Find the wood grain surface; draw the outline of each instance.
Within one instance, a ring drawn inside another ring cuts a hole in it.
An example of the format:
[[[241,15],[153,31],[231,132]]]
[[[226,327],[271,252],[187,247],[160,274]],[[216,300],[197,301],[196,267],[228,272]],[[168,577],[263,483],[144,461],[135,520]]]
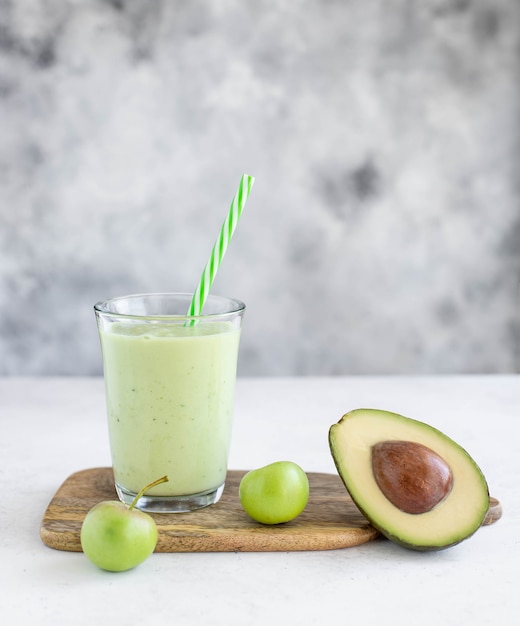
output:
[[[220,501],[215,505],[189,513],[152,514],[158,526],[159,536],[156,552],[280,551],[325,550],[344,548],[359,545],[374,539],[380,535],[357,510],[338,476],[324,473],[308,473],[310,488],[309,502],[304,512],[293,521],[275,526],[262,525],[249,518],[243,510],[238,499],[238,485],[245,471],[228,471],[225,489]],[[117,499],[111,467],[88,469],[74,473],[61,485],[45,511],[40,528],[40,536],[45,545],[55,549],[70,551],[81,551],[80,536],[81,524],[88,510],[100,501]]]
[[[245,471],[228,471],[225,490],[220,501],[215,505],[189,513],[152,514],[158,526],[159,536],[156,552],[287,551],[312,550],[327,550],[351,547],[376,539],[380,535],[358,511],[337,474],[309,473],[310,497],[305,511],[293,521],[275,526],[262,525],[249,518],[243,510],[238,499],[238,486]],[[81,525],[87,512],[100,501],[117,499],[112,469],[105,466],[76,472],[66,479],[48,505],[41,522],[40,535],[44,544],[54,549],[81,552],[80,535]],[[494,524],[502,515],[502,506],[496,498],[491,497],[489,509],[483,525]]]

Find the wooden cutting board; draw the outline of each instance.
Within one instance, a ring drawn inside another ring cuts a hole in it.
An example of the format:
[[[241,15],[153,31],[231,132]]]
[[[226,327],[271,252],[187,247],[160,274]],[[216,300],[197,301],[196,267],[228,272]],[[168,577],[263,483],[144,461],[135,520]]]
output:
[[[254,521],[243,511],[238,498],[238,488],[240,480],[246,471],[228,471],[224,493],[217,504],[190,513],[152,514],[158,526],[159,535],[156,552],[283,551],[314,550],[328,550],[355,546],[375,539],[379,534],[360,513],[350,498],[338,475],[319,473],[308,473],[310,488],[309,502],[304,512],[293,521],[274,526],[265,526]],[[87,512],[99,501],[116,499],[112,469],[106,467],[83,470],[72,474],[59,488],[46,510],[41,523],[40,534],[42,541],[51,548],[69,551],[81,551],[80,532],[82,522]]]
[[[220,501],[215,505],[189,513],[153,514],[158,527],[159,535],[156,552],[290,551],[311,550],[327,550],[351,547],[371,541],[380,536],[361,514],[352,501],[339,476],[322,473],[308,473],[310,488],[309,502],[304,512],[293,521],[275,526],[262,525],[249,518],[243,510],[238,499],[238,486],[245,471],[228,471],[225,489]],[[61,485],[45,511],[40,528],[40,535],[44,544],[54,549],[81,552],[80,533],[83,520],[88,511],[100,501],[117,499],[112,469],[105,467],[84,470],[74,473]],[[492,524],[501,517],[502,509],[499,500],[490,497],[490,508],[482,525]]]

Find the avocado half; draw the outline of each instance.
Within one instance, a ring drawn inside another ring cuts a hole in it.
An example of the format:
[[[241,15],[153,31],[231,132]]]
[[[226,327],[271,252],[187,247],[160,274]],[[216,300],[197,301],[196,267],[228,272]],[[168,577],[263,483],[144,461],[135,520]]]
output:
[[[438,550],[452,546],[471,536],[482,524],[489,507],[489,491],[484,475],[469,454],[459,445],[440,431],[422,422],[394,413],[373,409],[357,409],[346,414],[329,429],[329,445],[338,472],[353,501],[373,526],[389,539],[407,548],[421,551]]]

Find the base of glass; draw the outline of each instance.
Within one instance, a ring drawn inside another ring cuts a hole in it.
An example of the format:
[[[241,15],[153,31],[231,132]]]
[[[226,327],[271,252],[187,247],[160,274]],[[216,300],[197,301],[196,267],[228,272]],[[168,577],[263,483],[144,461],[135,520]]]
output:
[[[225,484],[221,484],[218,488],[203,492],[194,494],[174,496],[162,496],[144,495],[137,501],[136,508],[149,513],[178,513],[189,512],[209,506],[218,502],[223,492]],[[117,494],[120,500],[127,505],[131,505],[137,494],[131,492],[116,482],[115,486]]]

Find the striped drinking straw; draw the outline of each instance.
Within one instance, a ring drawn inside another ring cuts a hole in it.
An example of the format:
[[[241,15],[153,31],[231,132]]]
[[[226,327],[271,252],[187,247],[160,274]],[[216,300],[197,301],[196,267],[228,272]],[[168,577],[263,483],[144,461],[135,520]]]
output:
[[[201,278],[193,296],[187,315],[191,317],[200,315],[210,289],[219,267],[246,203],[254,182],[254,178],[244,174],[241,179],[238,189],[232,202],[227,216],[223,224],[219,235],[214,245],[209,259],[203,271]]]

